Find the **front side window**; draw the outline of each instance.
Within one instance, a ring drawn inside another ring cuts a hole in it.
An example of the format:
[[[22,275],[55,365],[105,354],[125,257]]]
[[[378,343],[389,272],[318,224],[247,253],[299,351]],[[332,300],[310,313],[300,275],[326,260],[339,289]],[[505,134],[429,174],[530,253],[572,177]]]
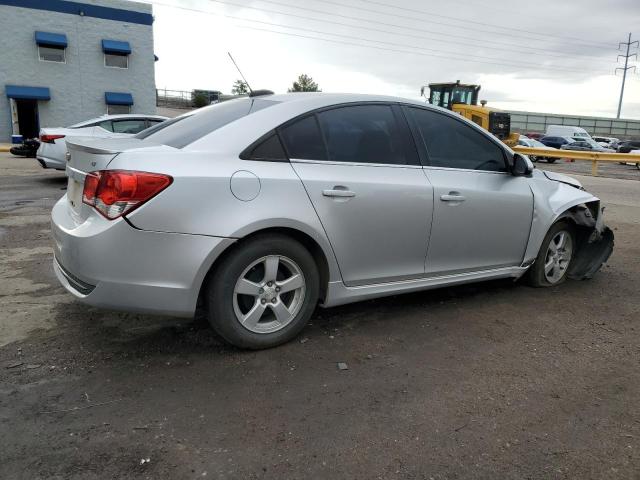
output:
[[[144,119],[129,119],[125,120],[113,120],[113,131],[116,133],[121,133],[136,134],[145,129],[146,127],[146,123]]]
[[[109,53],[105,53],[105,67],[119,68],[128,69],[128,55],[124,55]]]
[[[63,47],[40,45],[38,47],[39,59],[42,61],[64,63],[66,62],[65,55],[65,48]]]
[[[131,105],[107,105],[107,114],[111,115],[124,114],[129,114],[131,109]]]
[[[330,161],[384,164],[405,165],[409,164],[405,150],[404,140],[391,106],[387,105],[358,105],[336,108],[318,113],[318,120],[326,141],[328,156]]]
[[[448,115],[417,108],[409,108],[425,146],[431,166],[475,170],[506,172],[506,167],[504,153],[501,148],[481,133],[459,120]]]

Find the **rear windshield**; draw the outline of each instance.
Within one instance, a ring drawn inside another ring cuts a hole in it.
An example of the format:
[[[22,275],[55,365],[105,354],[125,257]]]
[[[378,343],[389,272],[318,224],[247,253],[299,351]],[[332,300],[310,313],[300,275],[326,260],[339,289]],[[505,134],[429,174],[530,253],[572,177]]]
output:
[[[253,98],[242,98],[227,101],[197,110],[193,113],[188,114],[166,121],[139,133],[135,137],[141,139],[147,139],[154,143],[166,145],[176,148],[182,148],[212,132],[238,119],[257,111],[279,103],[275,101]]]

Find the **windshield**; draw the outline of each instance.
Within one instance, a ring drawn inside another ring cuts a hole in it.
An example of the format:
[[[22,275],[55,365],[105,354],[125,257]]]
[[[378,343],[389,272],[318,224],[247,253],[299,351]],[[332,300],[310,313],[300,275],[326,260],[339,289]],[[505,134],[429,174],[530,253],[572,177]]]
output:
[[[534,139],[530,139],[529,142],[530,143],[532,147],[539,148],[543,147],[542,148],[546,147],[544,144]]]
[[[238,119],[257,111],[279,103],[275,101],[255,98],[243,98],[227,101],[199,109],[194,112],[181,116],[140,132],[135,138],[146,139],[152,142],[178,148],[182,148],[218,129]]]

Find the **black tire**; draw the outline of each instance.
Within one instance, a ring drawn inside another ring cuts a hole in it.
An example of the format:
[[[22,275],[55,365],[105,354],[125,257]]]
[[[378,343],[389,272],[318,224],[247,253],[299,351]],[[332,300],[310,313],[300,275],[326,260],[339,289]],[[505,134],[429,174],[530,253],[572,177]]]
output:
[[[538,254],[533,265],[531,266],[526,275],[526,280],[529,285],[535,287],[551,287],[559,285],[565,281],[567,277],[567,272],[569,271],[574,260],[577,246],[577,240],[575,228],[572,223],[566,221],[560,220],[553,225],[548,232],[543,241]],[[561,279],[555,283],[551,283],[545,276],[544,268],[546,257],[550,242],[557,234],[564,230],[570,234],[572,245],[572,255],[570,260]]]
[[[556,158],[547,158],[547,163],[554,163],[556,160]]]
[[[236,347],[248,349],[262,349],[274,347],[290,340],[297,336],[308,322],[317,304],[319,293],[319,275],[317,266],[312,256],[304,246],[286,235],[278,234],[264,234],[240,243],[216,266],[207,283],[205,293],[205,302],[208,319],[214,330],[225,340]],[[237,281],[250,265],[261,258],[274,255],[288,258],[298,266],[304,278],[304,297],[299,310],[292,320],[281,329],[270,333],[256,333],[244,327],[236,315],[234,307],[234,292]]]

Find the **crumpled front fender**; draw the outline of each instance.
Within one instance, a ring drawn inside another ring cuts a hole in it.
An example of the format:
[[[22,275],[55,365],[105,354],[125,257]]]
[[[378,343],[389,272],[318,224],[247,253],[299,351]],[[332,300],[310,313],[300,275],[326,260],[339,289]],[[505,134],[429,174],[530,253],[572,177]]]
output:
[[[614,244],[614,235],[612,230],[604,225],[602,232],[594,230],[592,235],[583,244],[578,246],[577,252],[572,262],[570,269],[567,273],[569,278],[580,280],[585,279],[590,279],[602,266],[609,258],[612,253]]]
[[[603,216],[603,208],[599,199],[583,189],[579,185],[574,185],[560,178],[551,178],[538,172],[531,185],[534,196],[534,217],[528,246],[523,265],[530,265],[534,260],[538,253],[544,237],[554,223],[561,220],[566,219],[575,225],[577,234],[574,259],[568,273],[569,277],[575,279],[584,279],[591,278],[609,258],[612,253],[614,244],[614,233],[604,225]]]

